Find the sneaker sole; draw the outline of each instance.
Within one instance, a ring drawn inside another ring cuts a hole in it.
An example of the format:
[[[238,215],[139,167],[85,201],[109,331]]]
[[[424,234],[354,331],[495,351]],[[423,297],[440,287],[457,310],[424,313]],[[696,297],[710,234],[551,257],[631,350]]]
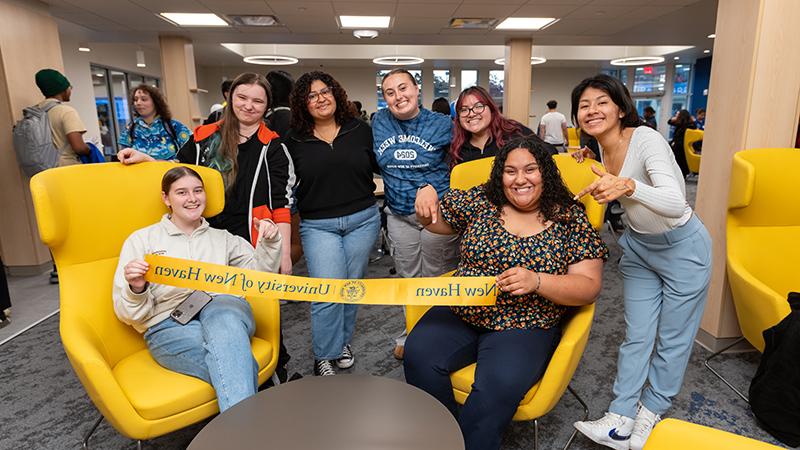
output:
[[[596,443],[608,447],[612,448],[616,450],[629,450],[629,440],[623,441],[615,441],[608,438],[599,437],[599,438],[594,436],[592,432],[589,428],[584,426],[581,422],[575,422],[573,425],[579,432]]]

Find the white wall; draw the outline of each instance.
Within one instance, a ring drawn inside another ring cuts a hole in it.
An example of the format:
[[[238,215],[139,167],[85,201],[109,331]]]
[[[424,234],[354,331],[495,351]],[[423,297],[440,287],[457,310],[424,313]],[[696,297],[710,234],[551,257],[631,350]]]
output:
[[[99,143],[100,135],[98,120],[95,105],[94,89],[90,68],[92,63],[160,78],[161,74],[160,59],[158,52],[145,50],[146,68],[136,67],[136,52],[139,46],[128,44],[90,44],[91,52],[78,52],[79,38],[70,33],[61,32],[60,37],[65,75],[73,86],[73,90],[70,105],[76,108],[87,129],[84,139]]]
[[[570,117],[571,105],[571,93],[574,87],[581,81],[596,74],[599,70],[593,67],[563,68],[550,68],[533,66],[532,73],[531,109],[529,116],[529,126],[532,130],[537,131],[539,121],[542,115],[547,112],[546,103],[550,100],[556,100],[558,104],[557,110],[566,116],[569,126],[574,126]]]
[[[536,131],[539,119],[546,111],[546,102],[554,98],[558,103],[558,109],[569,118],[571,103],[571,91],[580,81],[597,73],[597,69],[592,67],[580,68],[550,68],[533,66],[532,76],[531,107],[529,126]],[[292,74],[296,79],[305,72],[313,70],[322,70],[331,74],[347,90],[349,100],[360,100],[364,108],[369,114],[377,109],[376,102],[375,69],[360,67],[356,68],[330,67],[323,68],[296,66],[283,66],[282,69]],[[250,66],[220,68],[216,67],[197,67],[199,88],[207,89],[209,93],[200,95],[200,108],[203,115],[208,115],[211,105],[222,101],[219,87],[224,78],[233,79],[238,73],[249,71],[265,73],[273,69],[269,66]],[[432,86],[425,86],[427,95],[423,97],[424,106],[429,107],[432,99]],[[488,70],[480,72],[487,80],[478,80],[481,85],[488,83]],[[460,78],[460,72],[454,67],[456,76]],[[454,92],[453,99],[457,96],[458,92]]]

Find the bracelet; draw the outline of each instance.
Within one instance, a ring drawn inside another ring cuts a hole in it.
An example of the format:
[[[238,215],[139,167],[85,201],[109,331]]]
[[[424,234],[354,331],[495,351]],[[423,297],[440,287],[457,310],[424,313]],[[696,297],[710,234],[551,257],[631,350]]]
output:
[[[537,276],[537,283],[536,287],[532,290],[532,293],[534,293],[538,294],[538,289],[540,288],[541,284],[541,277],[539,272],[535,272]]]

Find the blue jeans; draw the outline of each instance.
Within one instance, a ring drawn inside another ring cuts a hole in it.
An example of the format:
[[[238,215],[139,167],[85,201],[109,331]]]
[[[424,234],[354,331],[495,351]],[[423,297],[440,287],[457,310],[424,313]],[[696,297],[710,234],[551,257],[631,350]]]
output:
[[[434,396],[457,417],[465,442],[466,450],[492,450],[500,448],[502,433],[510,423],[519,403],[534,384],[541,378],[560,339],[561,331],[559,325],[549,329],[511,329],[496,331],[473,326],[463,321],[448,307],[432,307],[410,332],[405,344],[404,369],[406,381]],[[450,374],[475,362],[477,366],[471,392],[458,416]]]
[[[250,305],[242,298],[229,295],[217,295],[201,311],[197,317],[183,326],[169,317],[148,329],[144,334],[144,339],[153,358],[162,366],[173,371],[201,379],[211,384],[215,389],[220,411],[224,411],[244,399],[255,394],[257,390],[258,365],[252,354],[250,340],[255,330],[255,323]]]
[[[619,265],[623,277],[624,313],[626,325],[626,335],[619,352],[617,373],[613,389],[615,397],[609,408],[610,412],[635,418],[637,400],[654,413],[661,415],[669,409],[673,397],[679,392],[694,340],[702,316],[711,274],[711,238],[700,220],[694,215],[687,223],[666,233],[655,235],[643,235],[628,230],[618,241],[624,252]]]
[[[371,251],[375,244],[380,227],[380,217],[377,206],[373,205],[361,211],[341,217],[325,219],[301,219],[300,234],[310,277],[339,279],[363,278],[367,268]],[[313,352],[316,360],[331,360],[340,358],[344,346],[350,343],[354,332],[357,310],[357,305],[334,303],[312,302],[311,307],[311,321]]]

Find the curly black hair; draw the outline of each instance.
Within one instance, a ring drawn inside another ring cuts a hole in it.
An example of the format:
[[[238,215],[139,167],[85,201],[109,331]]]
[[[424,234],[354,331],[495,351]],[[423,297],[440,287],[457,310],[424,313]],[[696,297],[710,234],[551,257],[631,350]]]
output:
[[[516,136],[504,144],[495,158],[489,179],[484,186],[487,198],[492,204],[496,206],[498,215],[509,201],[504,193],[503,178],[505,164],[510,152],[520,148],[528,150],[537,162],[542,178],[543,188],[539,203],[539,209],[545,220],[555,222],[565,222],[572,219],[570,211],[573,205],[579,205],[562,180],[560,172],[555,162],[541,140],[530,136]]]
[[[337,124],[341,126],[346,122],[357,116],[353,104],[348,101],[347,94],[343,87],[329,74],[320,71],[313,71],[304,74],[297,80],[290,96],[291,120],[291,127],[298,132],[304,135],[313,135],[314,120],[309,111],[308,106],[308,96],[310,92],[312,83],[317,79],[322,82],[332,90],[336,105],[336,110],[334,117]]]

